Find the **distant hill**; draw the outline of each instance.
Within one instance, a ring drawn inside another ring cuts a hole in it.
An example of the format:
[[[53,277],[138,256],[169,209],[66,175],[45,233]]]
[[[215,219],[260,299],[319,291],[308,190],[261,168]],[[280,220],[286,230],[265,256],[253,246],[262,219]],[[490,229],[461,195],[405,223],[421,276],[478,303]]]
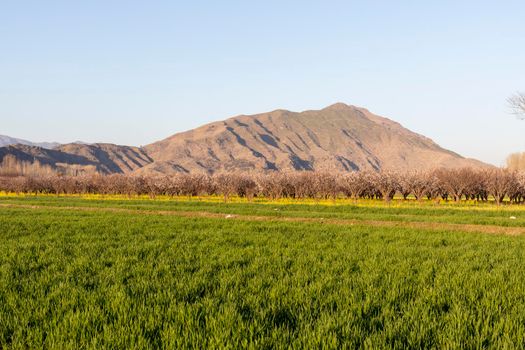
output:
[[[99,143],[90,145],[84,144],[71,144],[61,145],[52,150],[39,147],[18,144],[0,148],[0,160],[8,159],[9,161],[7,168],[16,168],[18,164],[22,164],[27,168],[32,169],[27,165],[36,163],[40,166],[61,173],[75,175],[87,173],[116,174],[114,173],[128,174],[150,163],[153,160],[147,156],[144,151],[137,147],[123,146]]]
[[[59,146],[61,144],[54,142],[32,142],[27,140],[15,138],[3,135],[0,135],[0,147],[4,147],[10,145],[20,144],[24,145],[40,147],[48,149],[53,149]]]
[[[195,172],[212,173],[223,171],[302,171],[317,170],[339,172],[366,170],[403,170],[469,167],[477,168],[490,166],[479,161],[465,158],[441,147],[428,138],[408,130],[392,120],[372,114],[366,109],[339,103],[320,110],[312,110],[299,113],[283,110],[249,116],[243,115],[205,125],[196,129],[176,134],[166,139],[141,148],[101,143],[93,144],[76,143],[56,146],[53,150],[32,146],[18,145],[0,148],[0,161],[9,155],[9,162],[38,162],[64,173],[81,172],[155,174],[191,173]]]

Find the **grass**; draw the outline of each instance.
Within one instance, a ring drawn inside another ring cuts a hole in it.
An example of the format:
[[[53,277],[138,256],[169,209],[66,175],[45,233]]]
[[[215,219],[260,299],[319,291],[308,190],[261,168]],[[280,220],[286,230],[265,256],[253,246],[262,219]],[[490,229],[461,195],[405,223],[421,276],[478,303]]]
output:
[[[502,228],[523,226],[521,207],[412,205],[397,202],[389,206],[379,203],[328,205],[275,203],[215,203],[211,201],[166,201],[3,196],[0,200],[0,309],[0,348],[94,348],[488,348],[522,348],[525,344],[525,237],[462,232],[460,224],[496,225]],[[379,227],[366,224],[367,220],[391,222],[457,223],[457,228],[429,229],[391,226]],[[221,217],[190,217],[166,215],[168,211],[240,215],[235,221]],[[285,222],[283,218],[324,218],[326,222]],[[356,219],[355,225],[336,224],[329,220]],[[249,215],[267,217],[266,221],[251,221]]]

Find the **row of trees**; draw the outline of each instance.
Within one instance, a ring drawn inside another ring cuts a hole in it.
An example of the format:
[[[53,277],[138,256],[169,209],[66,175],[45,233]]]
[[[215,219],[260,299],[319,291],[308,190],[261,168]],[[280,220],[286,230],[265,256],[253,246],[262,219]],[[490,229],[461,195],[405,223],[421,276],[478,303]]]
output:
[[[361,198],[392,200],[396,194],[406,199],[412,197],[418,200],[469,200],[486,201],[493,200],[498,204],[507,199],[516,203],[525,202],[525,174],[502,169],[475,170],[467,169],[434,170],[436,171],[403,173],[395,172],[355,172],[343,174],[334,174],[319,172],[278,173],[254,175],[234,173],[209,176],[201,174],[181,174],[170,176],[154,176],[150,177],[118,175],[52,176],[26,177],[0,177],[0,190],[5,192],[43,194],[91,194],[136,196],[137,195],[148,195],[152,198],[162,195],[169,196],[188,196],[221,195],[226,202],[232,196],[246,197],[250,200],[256,197],[264,197],[273,199],[286,198],[297,198],[325,199],[350,198],[357,200]]]
[[[6,154],[0,163],[0,176],[15,176],[25,174],[32,174],[36,176],[51,176],[57,172],[49,165],[41,164],[38,160],[32,161],[19,161],[16,156],[11,154]]]
[[[0,176],[12,177],[13,176],[33,176],[35,177],[59,175],[74,176],[94,174],[98,173],[97,167],[94,165],[83,165],[77,164],[57,163],[52,166],[48,164],[41,163],[38,159],[28,160],[20,160],[14,155],[8,154],[5,155],[0,163]]]

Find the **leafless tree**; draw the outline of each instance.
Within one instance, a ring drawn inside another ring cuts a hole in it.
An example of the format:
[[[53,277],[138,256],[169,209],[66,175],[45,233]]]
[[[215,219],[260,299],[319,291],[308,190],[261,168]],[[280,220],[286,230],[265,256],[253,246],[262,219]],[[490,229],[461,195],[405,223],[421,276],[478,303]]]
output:
[[[240,175],[234,176],[234,180],[236,183],[236,191],[238,196],[243,198],[247,198],[251,202],[255,196],[258,190],[258,185],[253,176],[242,174],[238,174]]]
[[[280,198],[282,191],[278,179],[275,177],[271,177],[265,174],[259,175],[256,179],[257,184],[261,195],[267,198],[274,199]]]
[[[511,109],[513,114],[515,114],[518,118],[523,119],[525,119],[525,93],[516,93],[508,99],[508,103]]]
[[[285,197],[302,199],[315,197],[315,190],[314,185],[313,174],[308,172],[303,172],[299,173],[286,173],[280,180],[282,190]]]
[[[402,195],[404,200],[407,200],[409,195],[413,192],[413,185],[417,180],[419,176],[419,174],[410,172],[406,172],[406,173],[399,174],[398,179],[398,190],[401,195]]]
[[[237,178],[231,174],[225,173],[221,173],[223,174],[218,174],[213,177],[213,180],[217,187],[218,192],[224,197],[224,202],[228,202],[232,195],[236,194],[238,187]]]
[[[444,192],[442,194],[443,199],[447,200],[449,195],[456,201],[460,201],[463,195],[467,195],[467,193],[470,182],[469,176],[471,173],[470,169],[441,169],[436,172],[436,175],[443,187]]]
[[[432,193],[432,189],[435,184],[432,173],[427,172],[414,172],[407,175],[406,179],[407,179],[409,190],[408,192],[413,194],[417,201],[421,201],[427,196]],[[404,184],[401,186],[405,187],[408,185]]]
[[[511,195],[513,187],[516,187],[517,180],[515,175],[516,174],[505,169],[492,169],[486,172],[486,187],[488,194],[494,198],[496,204],[500,205],[507,195]]]
[[[316,187],[315,196],[316,199],[326,199],[330,198],[334,201],[336,200],[340,192],[340,184],[339,175],[335,174],[331,174],[326,172],[317,172],[313,178],[315,189]]]
[[[374,183],[375,187],[382,197],[386,202],[390,202],[394,197],[399,188],[399,181],[398,177],[395,172],[389,171],[384,171],[376,174]]]
[[[525,200],[525,174],[523,173],[514,172],[514,179],[513,184],[510,189],[508,195],[509,198],[511,203],[515,203],[518,204]]]
[[[342,192],[348,197],[353,199],[356,201],[360,198],[364,196],[366,191],[370,188],[370,184],[368,180],[368,174],[365,172],[352,172],[342,176],[340,181],[341,185]]]
[[[516,177],[517,179],[517,186],[515,189],[514,198],[516,203],[520,203],[524,201],[525,201],[525,173],[518,173]]]

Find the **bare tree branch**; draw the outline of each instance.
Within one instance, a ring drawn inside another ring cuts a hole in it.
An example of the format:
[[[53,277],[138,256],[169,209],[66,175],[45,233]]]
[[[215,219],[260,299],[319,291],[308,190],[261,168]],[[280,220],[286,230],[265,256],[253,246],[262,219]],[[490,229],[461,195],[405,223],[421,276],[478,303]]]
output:
[[[525,119],[525,93],[516,93],[516,94],[508,98],[508,103],[511,109],[513,114],[515,114],[518,118],[523,119]]]

